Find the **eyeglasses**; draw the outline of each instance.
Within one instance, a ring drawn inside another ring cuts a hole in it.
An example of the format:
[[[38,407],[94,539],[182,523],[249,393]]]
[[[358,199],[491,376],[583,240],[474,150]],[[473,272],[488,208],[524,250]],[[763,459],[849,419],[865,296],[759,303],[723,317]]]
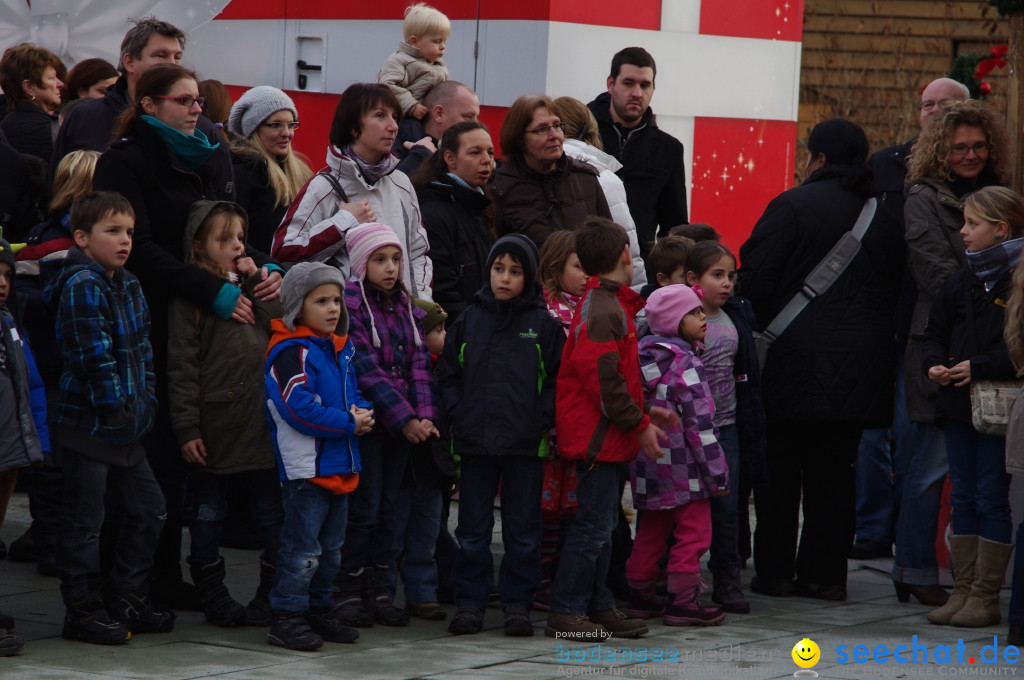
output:
[[[286,122],[276,121],[274,122],[266,122],[261,124],[261,126],[272,130],[276,132],[279,131],[286,126],[288,130],[294,130],[300,127],[300,123],[296,121],[292,122]]]
[[[564,124],[560,122],[556,122],[549,125],[542,125],[534,129],[524,131],[527,133],[539,136],[547,136],[552,129],[557,132],[561,132]]]
[[[976,156],[987,155],[991,148],[990,144],[986,142],[980,142],[972,145],[960,144],[953,145],[951,148],[952,155],[960,157],[966,156],[969,152],[973,151]]]
[[[175,102],[187,108],[191,108],[194,102],[202,108],[205,104],[205,97],[192,97],[191,95],[171,96],[164,95],[162,96],[157,96],[158,99]]]

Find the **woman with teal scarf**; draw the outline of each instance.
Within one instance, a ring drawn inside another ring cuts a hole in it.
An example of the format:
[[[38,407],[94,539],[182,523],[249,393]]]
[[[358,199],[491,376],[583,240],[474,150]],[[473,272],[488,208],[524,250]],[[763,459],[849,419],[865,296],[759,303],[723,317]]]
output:
[[[125,266],[139,278],[151,310],[152,323],[151,338],[161,407],[153,430],[143,442],[151,464],[165,494],[169,514],[154,570],[153,599],[167,604],[195,606],[199,604],[182,585],[180,561],[182,491],[185,469],[179,446],[172,433],[166,408],[166,378],[169,302],[172,296],[180,296],[212,315],[242,323],[256,323],[251,304],[236,286],[186,261],[183,249],[184,233],[191,204],[200,199],[235,201],[232,161],[227,148],[197,128],[215,129],[201,114],[201,101],[194,73],[176,64],[157,64],[144,71],[136,87],[134,105],[122,114],[114,142],[97,163],[93,185],[96,190],[118,191],[130,201],[136,214],[132,252]],[[264,281],[254,292],[265,299],[277,298],[283,271],[267,256],[250,249],[248,253],[262,269]]]

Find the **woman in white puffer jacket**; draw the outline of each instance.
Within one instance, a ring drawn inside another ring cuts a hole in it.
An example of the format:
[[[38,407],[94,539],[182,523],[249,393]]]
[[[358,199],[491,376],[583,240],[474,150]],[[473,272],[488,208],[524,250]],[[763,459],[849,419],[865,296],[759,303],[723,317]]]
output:
[[[627,231],[634,268],[634,274],[631,287],[638,292],[647,282],[645,267],[642,259],[634,221],[629,212],[625,189],[622,181],[615,173],[623,166],[618,160],[602,150],[597,121],[587,107],[580,101],[571,97],[563,96],[555,100],[556,114],[561,119],[564,136],[563,150],[565,154],[576,160],[587,164],[599,172],[599,183],[607,201],[613,220]]]

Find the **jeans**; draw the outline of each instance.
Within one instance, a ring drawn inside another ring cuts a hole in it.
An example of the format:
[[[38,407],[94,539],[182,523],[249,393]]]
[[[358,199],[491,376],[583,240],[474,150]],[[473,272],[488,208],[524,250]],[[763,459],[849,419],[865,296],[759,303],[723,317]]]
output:
[[[65,602],[70,604],[97,590],[102,580],[99,535],[105,516],[105,497],[108,491],[120,499],[121,529],[117,536],[109,578],[110,588],[114,593],[130,594],[142,591],[153,566],[154,556],[166,515],[164,499],[146,459],[131,468],[103,463],[64,446],[62,465],[64,476],[63,514],[57,556],[57,566],[62,582],[61,589]]]
[[[367,566],[387,567],[393,561],[393,545],[395,541],[395,505],[401,492],[401,485],[407,464],[410,444],[403,438],[396,438],[380,433],[370,433],[360,438],[361,470],[358,487],[349,495],[349,515],[347,536],[341,558],[341,568],[352,575]]]
[[[455,603],[461,607],[486,608],[493,579],[492,533],[494,522],[494,504],[500,481],[502,538],[505,551],[499,570],[499,590],[503,607],[520,607],[528,610],[532,607],[535,592],[540,587],[541,496],[544,468],[544,458],[513,455],[466,455],[462,457],[458,522],[456,534],[460,547],[456,560],[452,579],[455,590]]]
[[[860,443],[855,465],[856,487],[856,536],[859,541],[868,540],[887,546],[891,545],[893,527],[894,497],[892,453],[890,443],[890,430],[886,428],[865,430]]]
[[[944,425],[946,447],[951,484],[952,530],[955,535],[976,535],[991,541],[1006,544],[1011,542],[1012,524],[1009,491],[1011,476],[1005,469],[1005,437],[979,433],[968,423],[947,420]]]
[[[727,425],[719,429],[719,442],[724,452],[729,472],[729,495],[710,498],[711,520],[712,532],[708,567],[714,574],[741,568],[742,562],[739,551],[738,503],[740,474],[740,448],[736,425]]]
[[[669,551],[667,570],[668,574],[698,574],[700,570],[699,560],[713,543],[713,511],[707,498],[670,509],[660,510],[645,510],[640,518],[632,552],[626,564],[626,576],[631,586],[642,587],[657,580],[661,572],[659,562],[665,552],[665,546],[670,535],[675,539]]]
[[[407,479],[403,485],[395,506],[395,538],[392,550],[395,556],[395,561],[388,573],[388,588],[393,600],[395,593],[399,569],[403,580],[407,605],[437,601],[438,569],[434,556],[436,543],[441,525],[441,513],[442,493],[439,482],[435,479],[422,481]]]
[[[228,510],[228,487],[233,480],[240,480],[247,487],[250,513],[260,532],[264,549],[260,559],[271,566],[276,563],[284,515],[281,497],[281,486],[276,468],[262,470],[253,470],[227,475],[198,470],[193,470],[193,487],[194,501],[190,523],[191,553],[186,560],[190,565],[203,566],[216,562],[220,558],[219,547]]]
[[[755,493],[757,520],[754,541],[754,557],[757,577],[772,581],[789,581],[795,575],[803,584],[845,587],[847,579],[847,556],[852,544],[855,522],[855,484],[853,466],[863,429],[856,424],[837,422],[774,422],[769,420],[766,433],[768,462],[771,486]],[[800,501],[803,505],[803,527],[799,529]]]
[[[614,607],[614,597],[606,584],[611,554],[611,537],[617,523],[620,510],[619,482],[621,463],[595,462],[592,467],[583,461],[577,461],[578,478],[577,495],[579,508],[570,526],[552,588],[550,607],[552,612],[584,615],[590,612],[604,611]]]
[[[349,494],[336,494],[307,480],[286,480],[281,487],[284,517],[273,585],[269,597],[272,608],[279,612],[298,613],[331,609],[334,605],[332,598],[334,579],[339,570],[341,548],[345,540],[348,511]]]
[[[895,536],[895,557],[891,575],[893,580],[911,585],[932,585],[938,583],[938,566],[935,548],[939,508],[944,480],[948,470],[943,432],[935,425],[911,422],[907,439],[906,457],[900,455],[897,460],[896,477],[901,500]]]

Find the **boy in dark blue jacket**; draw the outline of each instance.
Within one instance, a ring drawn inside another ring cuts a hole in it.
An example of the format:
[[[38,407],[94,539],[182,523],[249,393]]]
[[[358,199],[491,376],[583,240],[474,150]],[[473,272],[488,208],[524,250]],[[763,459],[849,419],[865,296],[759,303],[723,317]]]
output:
[[[453,572],[457,611],[448,631],[456,635],[480,632],[492,582],[493,562],[490,547],[493,524],[493,506],[500,482],[502,491],[501,515],[505,553],[501,566],[501,597],[506,636],[530,636],[534,633],[528,614],[540,581],[541,497],[547,430],[554,425],[554,388],[565,337],[562,327],[549,313],[537,277],[538,252],[532,241],[517,233],[497,240],[485,262],[490,279],[477,293],[473,302],[449,328],[438,372],[441,400],[450,418],[452,450],[461,460],[459,524],[456,533],[460,546]]]
[[[138,440],[150,429],[156,408],[149,311],[138,280],[123,268],[132,247],[135,213],[125,197],[113,192],[98,192],[77,200],[71,210],[74,244],[64,260],[53,263],[59,270],[56,283],[50,281],[44,294],[59,301],[56,328],[63,359],[53,438],[61,448],[64,479],[64,511],[57,560],[62,595],[67,609],[62,637],[98,644],[120,644],[130,639],[132,633],[168,632],[173,628],[174,614],[154,609],[148,597],[147,581],[166,512],[164,500]],[[122,498],[122,522],[108,579],[111,596],[105,604],[100,592],[101,572],[98,536],[104,520],[104,498],[108,489]]]

